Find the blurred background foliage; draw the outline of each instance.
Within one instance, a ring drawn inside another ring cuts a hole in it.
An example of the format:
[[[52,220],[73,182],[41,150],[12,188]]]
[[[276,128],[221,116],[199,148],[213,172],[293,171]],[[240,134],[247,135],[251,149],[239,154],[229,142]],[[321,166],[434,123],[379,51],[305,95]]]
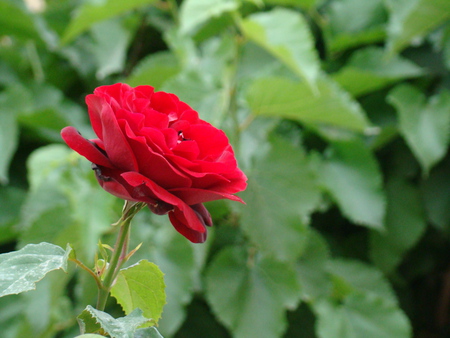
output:
[[[83,98],[99,85],[125,82],[133,86],[147,84],[176,94],[199,112],[202,118],[225,130],[233,143],[240,165],[249,177],[249,188],[241,195],[247,206],[221,201],[207,204],[216,223],[204,245],[192,245],[172,228],[167,219],[142,212],[133,223],[132,246],[144,242],[134,259],[147,258],[157,263],[165,274],[168,299],[159,328],[164,337],[412,337],[447,337],[450,333],[450,159],[448,152],[450,120],[450,0],[65,0],[0,0],[0,250],[5,253],[30,243],[49,242],[65,247],[69,241],[86,264],[92,265],[98,240],[107,242],[113,238],[109,225],[117,219],[123,203],[100,189],[86,160],[65,147],[59,136],[60,129],[71,124],[88,137],[92,135]],[[68,274],[55,271],[38,284],[38,291],[0,298],[0,330],[2,337],[73,337],[79,333],[75,318],[87,304],[95,303],[95,284],[88,275],[72,267]],[[111,300],[108,310],[119,317],[122,310]]]

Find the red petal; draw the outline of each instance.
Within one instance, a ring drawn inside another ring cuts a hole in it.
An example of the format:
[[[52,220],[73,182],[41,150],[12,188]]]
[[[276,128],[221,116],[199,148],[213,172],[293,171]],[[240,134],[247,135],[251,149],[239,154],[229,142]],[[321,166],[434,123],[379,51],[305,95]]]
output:
[[[133,197],[142,201],[148,196],[152,199],[156,199],[161,200],[169,204],[173,205],[178,219],[181,217],[185,220],[184,224],[192,230],[197,231],[202,233],[206,231],[203,223],[189,205],[188,205],[180,199],[166,190],[159,186],[154,182],[140,174],[135,172],[126,172],[121,175],[126,181],[130,185],[135,188],[134,193],[130,193]]]
[[[94,143],[82,137],[77,130],[73,127],[69,126],[62,129],[61,134],[62,137],[69,147],[80,154],[93,163],[107,167],[113,167],[107,156],[106,156],[96,147]]]
[[[222,199],[227,199],[240,202],[245,204],[243,200],[239,197],[228,193],[214,191],[191,188],[178,188],[174,189],[170,189],[169,192],[180,198],[182,200],[189,205],[192,205]]]
[[[129,144],[128,143],[110,106],[105,103],[102,106],[101,116],[103,140],[105,146],[105,150],[111,162],[118,168],[124,171],[138,171],[137,161]]]
[[[200,232],[192,229],[185,223],[186,221],[183,213],[177,210],[175,210],[169,213],[169,219],[176,230],[185,237],[189,240],[194,243],[202,243],[206,241],[207,234],[205,226],[204,228],[204,232]]]
[[[138,163],[139,171],[143,176],[147,177],[159,185],[167,189],[177,187],[190,187],[192,183],[191,179],[175,168],[169,163],[165,157],[160,154],[156,153],[147,145],[145,137],[141,136],[135,136],[129,128],[126,128],[126,130],[128,141],[132,148]]]

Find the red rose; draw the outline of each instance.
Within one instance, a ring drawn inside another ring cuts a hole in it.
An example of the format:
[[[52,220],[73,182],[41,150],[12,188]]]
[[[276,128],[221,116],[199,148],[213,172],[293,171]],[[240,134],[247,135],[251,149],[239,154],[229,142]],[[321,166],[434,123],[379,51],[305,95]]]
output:
[[[234,153],[224,132],[199,118],[197,112],[178,99],[176,95],[163,92],[155,92],[152,86],[139,86],[135,88],[120,83],[114,85],[98,87],[93,94],[87,96],[86,101],[92,127],[98,138],[90,140],[83,138],[74,127],[65,127],[60,134],[68,146],[92,162],[99,183],[107,191],[114,195],[127,200],[147,203],[152,212],[160,215],[168,213],[171,222],[177,231],[193,242],[204,242],[206,238],[206,226],[212,226],[211,216],[202,203],[219,199],[228,199],[242,202],[241,198],[232,195],[246,188],[246,175],[238,168]]]

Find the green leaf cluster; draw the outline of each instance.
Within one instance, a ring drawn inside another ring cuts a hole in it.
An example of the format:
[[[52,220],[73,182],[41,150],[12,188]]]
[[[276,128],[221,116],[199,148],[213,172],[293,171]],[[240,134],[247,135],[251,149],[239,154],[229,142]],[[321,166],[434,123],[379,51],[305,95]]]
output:
[[[0,298],[0,330],[2,337],[73,337],[79,335],[78,321],[83,329],[82,337],[98,336],[98,332],[120,337],[158,337],[154,323],[164,337],[410,337],[416,332],[435,337],[446,331],[448,315],[448,248],[450,244],[450,22],[450,2],[446,0],[158,0],[88,0],[32,1],[0,0],[0,253],[0,292],[11,295]],[[246,205],[221,200],[206,204],[215,222],[204,245],[193,245],[175,231],[166,218],[142,210],[132,222],[130,248],[143,244],[120,274],[105,313],[85,305],[95,304],[96,285],[85,271],[69,266],[66,273],[49,271],[65,268],[68,253],[61,248],[70,242],[78,259],[93,267],[98,241],[111,245],[115,237],[110,224],[118,219],[122,203],[99,188],[88,162],[64,146],[58,132],[67,125],[75,126],[85,137],[93,137],[83,97],[99,85],[116,83],[145,84],[174,93],[198,111],[202,118],[227,132],[241,167],[248,177],[248,189],[240,194]],[[19,271],[25,266],[33,273],[25,278]],[[165,283],[167,299],[160,293]]]

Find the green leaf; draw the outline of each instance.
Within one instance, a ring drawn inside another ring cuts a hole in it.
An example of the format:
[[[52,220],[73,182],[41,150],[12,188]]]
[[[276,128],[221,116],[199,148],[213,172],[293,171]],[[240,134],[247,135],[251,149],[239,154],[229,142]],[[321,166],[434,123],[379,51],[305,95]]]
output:
[[[239,6],[239,1],[235,0],[186,0],[182,2],[180,10],[180,31],[184,34],[191,33],[198,26],[206,22],[212,17],[218,17],[224,13],[236,10]]]
[[[307,225],[309,221],[309,216],[318,205],[320,201],[321,194],[309,160],[302,151],[282,139],[273,137],[270,144],[258,147],[258,156],[247,173],[249,178],[247,190],[240,195],[247,204],[241,207],[242,227],[253,243],[262,250],[273,255],[280,260],[295,260],[305,248],[307,237]],[[264,149],[267,145],[270,149]]]
[[[327,158],[323,163],[321,171],[321,181],[338,205],[342,213],[352,221],[359,224],[379,230],[383,228],[383,222],[385,214],[385,196],[382,187],[382,176],[376,160],[372,152],[358,138],[350,141],[335,142],[327,152]]]
[[[93,333],[97,332],[101,329],[105,331],[112,338],[134,338],[137,328],[147,323],[150,320],[142,315],[142,310],[136,309],[127,316],[115,319],[107,313],[95,309],[91,306],[89,304],[77,318],[80,328],[82,334],[89,333]]]
[[[70,250],[66,252],[65,250],[58,246],[44,242],[39,244],[30,244],[17,251],[6,253],[0,255],[0,297],[7,295],[16,294],[36,289],[35,284],[43,278],[48,272],[59,269],[67,270],[67,256]]]
[[[328,3],[324,10],[324,15],[326,19],[324,27],[324,34],[329,48],[331,52],[337,52],[361,45],[382,41],[385,35],[386,12],[383,0],[335,0]]]
[[[448,233],[450,230],[450,179],[448,162],[445,162],[431,171],[429,176],[426,181],[423,182],[421,188],[422,195],[421,200],[423,201],[427,216],[429,220],[435,227]]]
[[[192,299],[195,288],[195,276],[197,276],[201,267],[197,267],[195,253],[195,249],[200,247],[194,245],[174,231],[168,219],[158,217],[163,223],[156,234],[154,233],[149,236],[152,240],[151,244],[144,244],[137,254],[141,257],[151,258],[164,272],[166,288],[165,289],[167,299],[167,303],[164,307],[164,316],[158,321],[158,327],[167,335],[174,334],[184,321],[186,314],[186,307]],[[144,234],[136,233],[136,237],[139,241],[143,241]],[[147,228],[149,228],[149,224],[142,224]],[[208,250],[202,246],[201,249]]]
[[[81,7],[77,9],[77,13],[73,19],[72,19],[63,35],[61,42],[63,44],[67,44],[80,34],[87,30],[96,23],[108,19],[118,16],[131,10],[149,5],[155,2],[157,0],[130,0],[126,1],[120,0],[107,0],[103,1],[98,1],[94,3],[90,2],[85,2]]]
[[[309,232],[307,240],[307,245],[302,255],[297,262],[295,266],[301,287],[302,300],[310,302],[322,296],[327,296],[331,290],[331,283],[328,272],[326,269],[330,254],[326,241],[319,233],[311,229]]]
[[[4,184],[8,183],[8,176],[9,166],[17,147],[19,134],[18,133],[18,125],[16,119],[16,114],[11,111],[6,111],[0,108],[0,180],[0,184]],[[2,101],[0,97],[0,107]]]
[[[381,272],[376,268],[358,261],[339,259],[328,260],[326,269],[333,282],[333,297],[339,301],[349,296],[356,294],[362,294],[381,298],[392,304],[397,305],[395,294],[390,285]]]
[[[340,84],[343,88],[355,96],[363,95],[383,88],[391,84],[405,79],[424,75],[424,71],[419,67],[410,61],[400,56],[396,56],[387,60],[381,47],[369,47],[356,51],[351,58],[340,71],[332,75],[333,80]]]
[[[425,174],[438,162],[445,156],[449,142],[450,126],[450,92],[443,91],[426,101],[425,95],[415,88],[410,85],[405,84],[395,87],[389,94],[387,98],[388,102],[396,108],[399,120],[399,128],[408,145],[421,165]]]
[[[20,218],[20,211],[26,194],[25,190],[21,189],[11,186],[7,186],[3,187],[0,187],[0,205],[2,206],[0,209],[0,243],[4,243],[13,240],[17,235],[17,224]]]
[[[120,208],[117,198],[104,191],[98,184],[88,162],[79,155],[62,145],[51,145],[37,149],[28,159],[28,175],[31,188],[23,207],[21,225],[20,246],[37,240],[44,241],[49,241],[62,246],[69,242],[75,247],[81,260],[87,262],[93,259],[100,235],[110,227],[111,221],[117,217],[116,211]]]
[[[391,56],[399,52],[409,45],[415,40],[422,38],[437,27],[450,18],[450,2],[447,0],[417,0],[413,1],[407,0],[385,0],[390,13],[388,28],[387,50]]]
[[[142,328],[137,330],[134,335],[134,338],[163,338],[163,336],[161,335],[156,327],[148,327],[146,328]]]
[[[313,92],[309,86],[304,82],[295,82],[286,78],[276,77],[269,77],[255,80],[249,87],[246,98],[249,106],[253,114],[274,117],[279,117],[291,119],[306,123],[322,123],[362,132],[369,127],[369,122],[359,104],[355,101],[344,91],[339,88],[332,80],[322,77],[317,80],[317,93]]]
[[[131,314],[134,309],[140,308],[144,316],[152,320],[152,324],[156,324],[160,317],[164,306],[166,302],[165,287],[163,274],[155,264],[142,259],[138,263],[120,271],[116,281],[111,290],[111,295],[116,298],[126,314]]]
[[[33,17],[26,10],[25,6],[19,2],[9,1],[0,1],[0,36],[11,35],[22,39],[26,39],[39,40],[39,35],[36,28]]]
[[[382,233],[374,232],[370,233],[370,256],[375,264],[386,273],[392,272],[401,261],[406,252],[414,246],[423,234],[427,226],[422,200],[418,189],[413,185],[403,180],[393,178],[388,182],[387,187],[388,200],[385,224],[386,231]]]
[[[127,55],[127,50],[131,36],[131,32],[125,28],[120,20],[109,20],[98,23],[92,27],[92,37],[96,43],[92,47],[94,57],[95,55],[97,66],[97,70],[96,74],[97,78],[102,80],[109,75],[122,71],[124,67]]]
[[[397,307],[391,303],[381,298],[371,295],[352,295],[347,298],[340,304],[333,303],[325,299],[315,304],[314,309],[317,315],[316,330],[317,335],[321,338],[333,338],[337,337],[354,338],[364,337],[369,338],[390,337],[407,338],[411,337],[412,331],[407,318],[403,312]]]
[[[320,64],[317,52],[314,47],[314,40],[304,17],[298,12],[286,9],[276,8],[269,12],[253,14],[249,16],[240,23],[244,34],[249,39],[255,42],[268,51],[289,67],[299,76],[304,79],[314,92],[316,91],[316,81],[319,75]]]
[[[248,257],[244,249],[236,247],[228,247],[217,254],[206,273],[206,297],[218,319],[233,332],[233,337],[239,338],[256,337],[280,337],[286,328],[285,309],[295,309],[299,300],[299,287],[294,272],[289,264],[279,262],[268,257],[263,257],[254,252]],[[255,323],[264,323],[264,325],[255,325]]]
[[[265,5],[266,4],[275,5],[294,6],[303,8],[308,9],[319,6],[323,1],[324,0],[264,0]]]
[[[174,55],[169,52],[158,52],[150,55],[142,60],[133,70],[131,74],[126,81],[130,86],[146,85],[150,84],[158,91],[164,83],[179,72],[180,68]]]
[[[8,184],[8,176],[9,166],[17,147],[19,139],[19,130],[17,121],[18,109],[22,108],[24,103],[20,103],[22,98],[21,94],[22,88],[18,86],[9,87],[0,94],[0,184]]]

